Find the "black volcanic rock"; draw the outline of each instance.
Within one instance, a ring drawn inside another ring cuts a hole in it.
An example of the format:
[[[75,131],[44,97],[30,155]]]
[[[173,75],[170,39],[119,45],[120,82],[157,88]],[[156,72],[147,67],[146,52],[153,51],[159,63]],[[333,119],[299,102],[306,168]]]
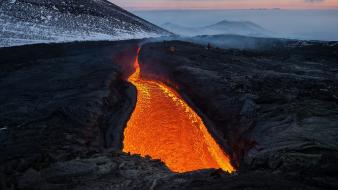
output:
[[[309,46],[322,52],[324,51],[321,48],[331,47],[335,47],[338,43],[334,41],[330,42],[303,41],[301,41],[286,39],[270,38],[252,37],[237,35],[200,35],[202,36],[197,36],[189,38],[184,38],[183,41],[188,41],[199,44],[203,45],[207,45],[209,43],[212,47],[216,47],[228,49],[256,50],[263,50],[267,51],[271,49],[275,52],[281,50],[281,51],[288,50],[295,50],[295,47],[303,47]]]
[[[0,47],[27,44],[49,42],[77,41],[100,40],[115,40],[150,37],[164,35],[168,35],[168,32],[130,13],[106,0],[65,0],[61,1],[57,0],[4,0],[0,2],[0,24],[3,28],[0,32]]]
[[[0,189],[122,189],[303,189],[336,189],[337,185],[337,137],[337,45],[329,43],[308,43],[290,42],[278,49],[250,50],[251,51],[211,49],[202,46],[184,42],[172,42],[145,44],[141,50],[140,61],[142,72],[142,77],[155,78],[175,87],[181,94],[199,113],[216,139],[232,157],[234,164],[238,164],[239,171],[231,175],[219,170],[203,170],[180,174],[171,172],[160,161],[120,152],[123,129],[135,103],[136,89],[124,80],[131,74],[139,40],[116,42],[97,42],[39,45],[5,48],[0,49],[0,143]],[[175,47],[175,52],[169,51],[170,47]]]
[[[9,178],[7,180],[11,181],[14,176],[29,169],[40,170],[55,162],[59,162],[77,158],[86,157],[99,152],[105,148],[114,148],[119,151],[121,144],[121,135],[123,131],[123,127],[134,105],[135,89],[123,80],[122,71],[118,64],[128,64],[133,61],[136,54],[137,40],[129,42],[104,42],[61,44],[25,46],[0,49],[0,87],[4,90],[0,90],[0,138],[1,142],[0,151],[0,174],[4,171]],[[121,57],[121,52],[127,56]]]
[[[18,178],[18,189],[70,189],[74,190],[111,189],[151,189],[158,180],[169,177],[174,175],[161,162],[142,158],[138,156],[132,156],[122,153],[118,153],[110,151],[108,151],[95,155],[93,155],[88,158],[79,160],[72,160],[53,164],[48,167],[38,171],[32,169],[28,170]]]
[[[209,50],[205,47],[185,42],[172,41],[144,45],[141,51],[140,62],[143,77],[161,80],[174,87],[192,102],[209,121],[209,129],[232,157],[233,161],[241,171],[264,170],[275,173],[280,173],[290,179],[299,180],[311,185],[332,188],[338,187],[337,179],[338,175],[337,164],[335,160],[338,156],[338,74],[338,45],[334,43],[287,41],[281,47],[257,50],[215,49]],[[170,47],[175,47],[175,53],[169,51]]]

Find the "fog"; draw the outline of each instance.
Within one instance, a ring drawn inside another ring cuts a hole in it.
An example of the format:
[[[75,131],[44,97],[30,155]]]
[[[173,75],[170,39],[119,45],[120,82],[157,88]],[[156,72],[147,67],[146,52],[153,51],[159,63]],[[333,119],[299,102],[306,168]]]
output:
[[[214,24],[222,20],[235,21],[250,21],[261,26],[272,33],[273,37],[313,40],[338,41],[338,10],[172,10],[166,11],[133,11],[133,13],[157,25],[161,26],[167,23],[177,24],[178,25],[188,27],[199,27]]]

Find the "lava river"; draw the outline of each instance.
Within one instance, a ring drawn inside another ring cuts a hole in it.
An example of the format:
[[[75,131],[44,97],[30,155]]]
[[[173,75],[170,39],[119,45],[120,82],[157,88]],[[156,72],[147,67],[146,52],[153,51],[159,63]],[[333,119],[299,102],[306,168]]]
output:
[[[155,159],[161,159],[172,171],[179,172],[186,172],[200,169],[215,168],[220,168],[225,171],[231,172],[235,170],[230,163],[228,156],[224,153],[220,147],[209,133],[202,120],[186,102],[171,88],[158,81],[148,80],[140,78],[140,69],[137,56],[134,65],[135,71],[128,79],[137,89],[137,102],[134,110],[124,132],[124,146],[123,151],[144,156],[148,155]]]

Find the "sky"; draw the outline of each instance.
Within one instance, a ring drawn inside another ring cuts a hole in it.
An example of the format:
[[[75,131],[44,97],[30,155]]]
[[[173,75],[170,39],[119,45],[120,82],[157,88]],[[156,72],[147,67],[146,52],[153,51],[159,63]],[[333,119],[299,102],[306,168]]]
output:
[[[298,9],[338,9],[338,0],[109,0],[112,2],[120,6],[129,10],[155,10],[178,9],[256,9],[265,8]]]

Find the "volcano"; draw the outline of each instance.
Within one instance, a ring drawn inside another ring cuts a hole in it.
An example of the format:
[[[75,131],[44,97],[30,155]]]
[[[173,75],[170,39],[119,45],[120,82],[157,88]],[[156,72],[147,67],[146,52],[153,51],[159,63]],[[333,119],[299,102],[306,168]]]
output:
[[[118,40],[151,37],[166,35],[170,33],[138,17],[106,0],[84,0],[80,1],[74,0],[53,1],[47,0],[5,0],[0,2],[0,24],[2,28],[0,31],[0,47],[14,46],[26,44],[43,43],[73,41],[112,40]]]

